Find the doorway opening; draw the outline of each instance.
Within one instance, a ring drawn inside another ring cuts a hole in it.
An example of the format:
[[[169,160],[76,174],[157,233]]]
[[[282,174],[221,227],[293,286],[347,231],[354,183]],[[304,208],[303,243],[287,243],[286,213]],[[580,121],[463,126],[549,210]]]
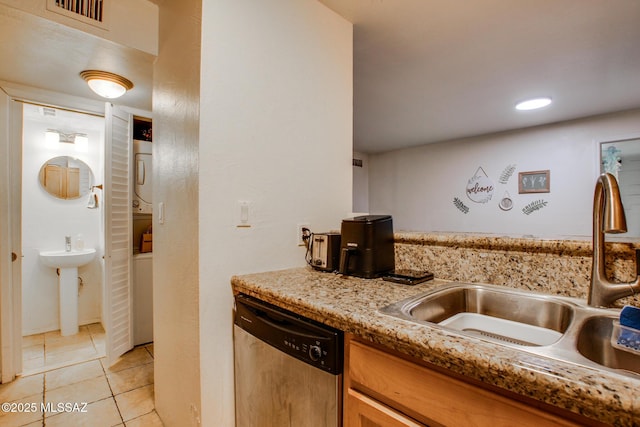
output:
[[[102,205],[103,195],[100,190],[104,182],[104,161],[105,118],[100,116],[27,103],[23,103],[22,132],[22,189],[21,193],[22,291],[22,368],[23,375],[99,358],[105,355],[103,319],[103,278],[104,230]],[[97,256],[87,264],[77,267],[77,299],[67,301],[61,292],[60,269],[49,267],[40,260],[41,251],[76,250],[82,248],[95,248]],[[61,334],[61,315],[76,309],[79,333],[68,336]]]

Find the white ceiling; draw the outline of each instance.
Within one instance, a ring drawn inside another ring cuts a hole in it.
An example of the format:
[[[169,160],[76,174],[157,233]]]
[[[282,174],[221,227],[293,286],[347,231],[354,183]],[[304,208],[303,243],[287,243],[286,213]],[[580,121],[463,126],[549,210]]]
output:
[[[359,151],[374,152],[554,122],[640,107],[640,0],[319,0],[354,23],[354,148]],[[116,72],[132,80],[136,87],[120,99],[118,103],[145,110],[151,110],[153,56],[5,6],[0,6],[0,79],[97,100],[77,74],[84,69],[95,68]],[[537,112],[516,112],[512,107],[518,100],[545,94],[554,98],[553,105]]]
[[[87,69],[96,69],[110,71],[125,76],[135,84],[134,88],[119,99],[116,103],[148,111],[152,109],[152,85],[154,56],[136,49],[130,48],[4,5],[0,4],[0,80],[71,95],[103,101],[105,100],[94,94],[79,76],[80,72]]]
[[[366,152],[374,152],[555,122],[640,107],[640,0],[319,0],[354,23],[354,150]],[[536,96],[550,96],[555,100],[551,106],[539,111],[517,112],[512,108],[517,101]]]

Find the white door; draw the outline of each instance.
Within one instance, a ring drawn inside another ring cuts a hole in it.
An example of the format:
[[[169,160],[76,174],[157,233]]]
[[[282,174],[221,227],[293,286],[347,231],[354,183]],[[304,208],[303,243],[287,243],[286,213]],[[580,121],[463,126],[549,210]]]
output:
[[[5,383],[13,380],[22,370],[22,352],[21,341],[22,337],[21,314],[21,249],[21,209],[22,121],[22,104],[14,101],[0,88],[0,120],[7,126],[0,126],[0,346],[0,382]]]
[[[109,365],[115,363],[118,357],[133,347],[133,334],[132,327],[133,319],[131,258],[132,248],[132,227],[130,173],[132,161],[132,119],[130,114],[117,107],[107,103],[105,110],[106,131],[105,136],[105,175],[104,198],[105,226],[105,272],[103,308],[106,333],[106,357]]]

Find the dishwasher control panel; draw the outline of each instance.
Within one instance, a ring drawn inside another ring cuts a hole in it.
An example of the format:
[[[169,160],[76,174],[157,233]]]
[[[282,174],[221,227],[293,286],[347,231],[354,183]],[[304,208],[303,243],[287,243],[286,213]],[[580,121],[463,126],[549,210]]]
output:
[[[343,357],[343,333],[340,331],[252,297],[243,294],[236,296],[236,302],[234,322],[237,326],[245,330],[261,340],[298,359],[323,370],[337,375],[342,373]]]

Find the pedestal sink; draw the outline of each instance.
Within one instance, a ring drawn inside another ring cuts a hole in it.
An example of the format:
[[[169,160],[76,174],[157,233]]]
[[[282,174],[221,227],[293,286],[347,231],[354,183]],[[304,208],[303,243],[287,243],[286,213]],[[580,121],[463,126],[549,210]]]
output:
[[[96,253],[96,249],[85,249],[67,252],[62,250],[58,251],[40,251],[40,258],[45,266],[59,269],[59,300],[61,335],[66,336],[78,333],[78,267],[85,265],[93,260]]]

